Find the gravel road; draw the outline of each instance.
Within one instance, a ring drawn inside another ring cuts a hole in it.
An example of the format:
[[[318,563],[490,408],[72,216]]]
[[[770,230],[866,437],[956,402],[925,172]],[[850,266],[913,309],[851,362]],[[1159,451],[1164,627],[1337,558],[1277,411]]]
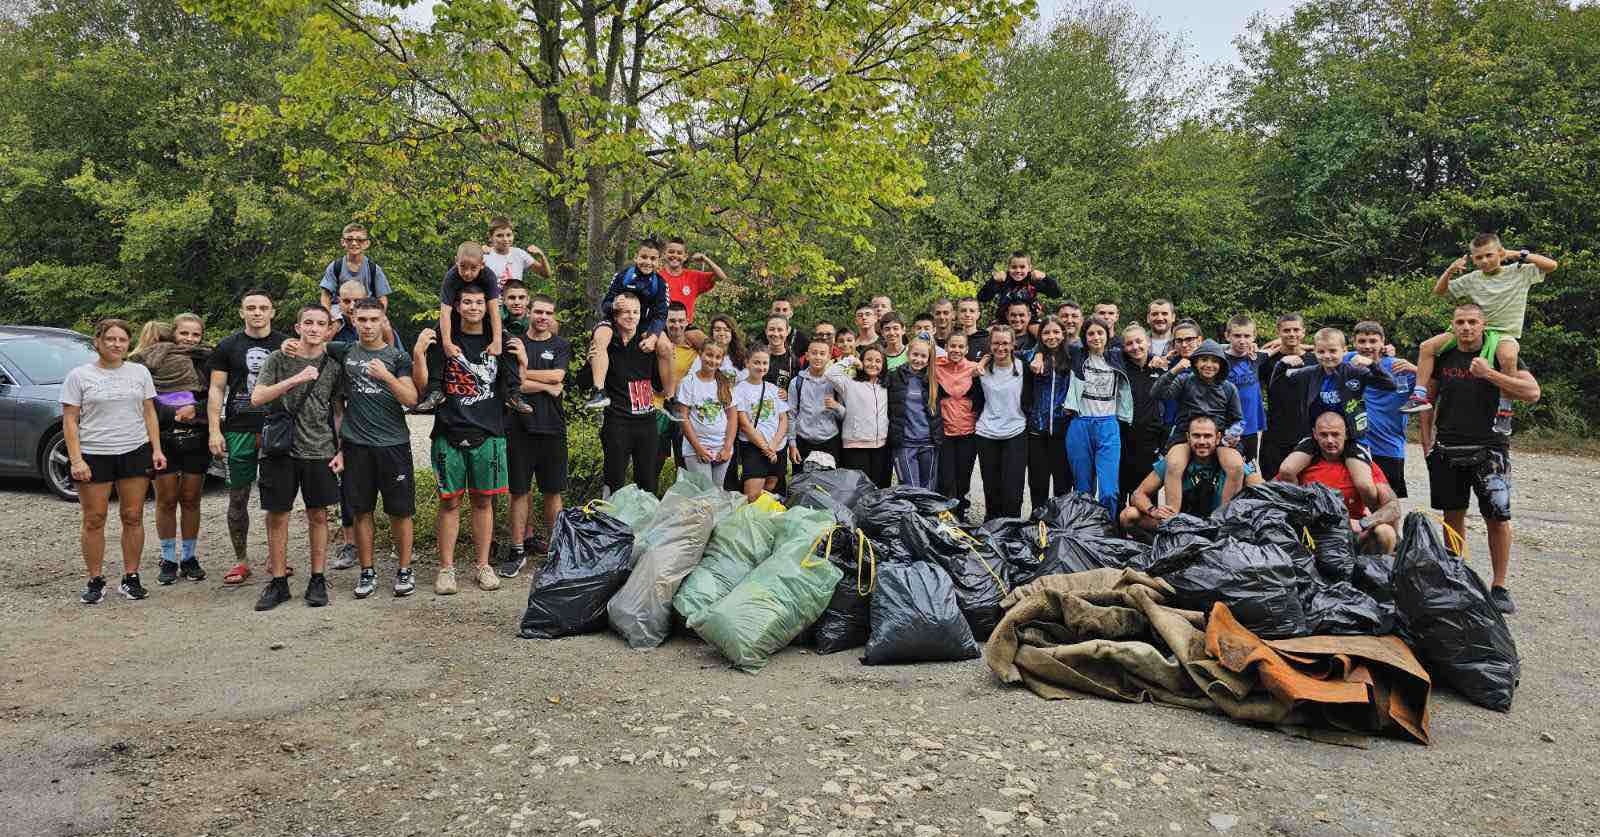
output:
[[[219,583],[228,550],[221,493],[207,494],[201,552],[213,578],[154,590],[148,601],[78,606],[77,510],[27,482],[0,482],[0,646],[7,664],[0,702],[0,835],[704,835],[1262,834],[1295,835],[1579,835],[1600,833],[1600,743],[1593,705],[1600,669],[1593,561],[1600,557],[1600,523],[1576,486],[1595,472],[1593,460],[1519,453],[1515,467],[1519,542],[1511,581],[1522,611],[1510,619],[1524,659],[1522,686],[1511,714],[1482,710],[1441,689],[1432,706],[1433,747],[1375,738],[1365,750],[1320,744],[1184,710],[1090,699],[1052,702],[996,685],[980,662],[867,669],[847,654],[822,657],[791,648],[755,677],[730,670],[706,646],[684,638],[644,654],[605,634],[542,643],[515,638],[528,578],[489,594],[467,586],[454,598],[350,598],[353,572],[334,574],[334,606],[314,611],[295,601],[268,614],[252,613],[256,584],[230,590]],[[1469,540],[1474,566],[1487,569],[1482,531],[1475,521]],[[263,524],[256,513],[253,564],[264,563]],[[431,586],[433,560],[423,558],[418,586]],[[304,544],[303,523],[295,523],[291,544]],[[1414,460],[1410,484],[1426,485]]]

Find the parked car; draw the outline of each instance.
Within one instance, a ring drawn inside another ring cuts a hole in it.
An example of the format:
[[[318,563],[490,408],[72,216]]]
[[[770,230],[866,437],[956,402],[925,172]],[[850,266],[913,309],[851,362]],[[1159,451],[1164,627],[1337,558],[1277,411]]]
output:
[[[0,475],[41,477],[52,492],[65,500],[77,500],[77,488],[70,476],[70,465],[62,428],[61,384],[69,370],[97,357],[89,337],[63,328],[0,325]]]

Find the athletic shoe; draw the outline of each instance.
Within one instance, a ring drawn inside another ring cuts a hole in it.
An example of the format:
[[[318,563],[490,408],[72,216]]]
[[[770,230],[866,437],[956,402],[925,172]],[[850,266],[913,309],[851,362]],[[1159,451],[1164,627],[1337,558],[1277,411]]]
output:
[[[356,545],[346,543],[339,546],[336,551],[336,555],[329,565],[330,569],[343,570],[355,567],[358,563],[358,554]]]
[[[206,573],[196,558],[190,558],[180,562],[180,572],[183,577],[197,582],[206,579]]]
[[[430,414],[445,402],[445,396],[441,389],[434,389],[428,393],[414,406],[409,411],[414,414]]]
[[[605,408],[611,404],[610,400],[604,393],[597,393],[586,402],[584,403],[583,408],[590,410],[600,410]]]
[[[531,414],[533,411],[533,407],[527,403],[522,394],[516,391],[512,391],[507,393],[505,400],[506,407],[515,412],[523,414]]]
[[[98,576],[88,580],[86,588],[80,596],[80,603],[87,605],[98,604],[104,600],[105,578]]]
[[[148,596],[148,591],[143,587],[138,573],[130,573],[124,575],[119,585],[119,591],[127,598],[131,600],[142,600]]]
[[[303,597],[305,604],[309,607],[322,607],[330,604],[325,575],[318,573],[314,573],[309,580]]]
[[[1513,432],[1513,428],[1512,424],[1513,414],[1512,410],[1498,410],[1493,420],[1492,427],[1493,432],[1503,436],[1510,436]]]
[[[162,585],[171,585],[178,579],[179,566],[176,562],[161,560],[158,566],[158,583]]]
[[[1507,589],[1501,586],[1493,586],[1490,591],[1490,597],[1492,602],[1500,613],[1509,615],[1516,612],[1516,607]]]
[[[489,591],[498,590],[501,586],[501,581],[499,577],[491,566],[485,564],[476,567],[476,576],[477,584],[482,590]]]
[[[441,567],[437,572],[434,587],[435,595],[455,595],[459,590],[454,567]]]
[[[1426,396],[1417,395],[1415,393],[1410,396],[1405,404],[1400,408],[1400,412],[1406,414],[1414,414],[1429,411],[1433,409],[1433,405]]]
[[[264,586],[254,608],[257,612],[270,610],[292,598],[286,577],[280,578],[275,577],[270,580],[268,584]]]
[[[520,552],[513,550],[508,552],[506,558],[501,563],[497,571],[500,576],[506,578],[513,578],[517,576],[526,563],[527,557],[526,552]]]
[[[394,597],[405,597],[410,595],[415,591],[414,572],[409,568],[405,568],[397,571],[393,589]]]
[[[377,574],[374,568],[363,568],[353,592],[354,598],[363,599],[375,591],[377,584]]]

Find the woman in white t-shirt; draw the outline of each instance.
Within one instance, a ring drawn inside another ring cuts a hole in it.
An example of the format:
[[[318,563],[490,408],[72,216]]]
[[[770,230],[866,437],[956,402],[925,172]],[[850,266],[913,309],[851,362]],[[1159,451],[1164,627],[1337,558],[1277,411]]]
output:
[[[721,487],[732,459],[737,428],[737,413],[734,406],[731,380],[717,372],[725,357],[725,348],[718,343],[707,341],[702,345],[697,360],[699,366],[693,374],[686,374],[680,383],[675,398],[677,411],[682,419],[682,452],[685,469],[708,477],[714,486]]]
[[[144,541],[143,510],[152,472],[166,468],[154,403],[156,392],[150,371],[142,365],[124,362],[131,344],[131,328],[124,320],[110,319],[99,322],[94,339],[98,360],[72,369],[62,382],[63,432],[71,466],[71,476],[78,484],[82,523],[80,541],[89,580],[79,600],[85,604],[98,604],[104,597],[105,526],[111,492],[114,486],[119,499],[124,572],[118,590],[129,599],[144,599],[147,595],[138,574]]]
[[[765,347],[753,349],[747,360],[747,378],[736,385],[733,391],[734,404],[737,410],[740,444],[740,464],[744,492],[749,502],[755,502],[763,492],[775,490],[779,479],[785,475],[787,460],[782,454],[787,436],[787,412],[783,390],[765,379],[770,366],[770,354]]]

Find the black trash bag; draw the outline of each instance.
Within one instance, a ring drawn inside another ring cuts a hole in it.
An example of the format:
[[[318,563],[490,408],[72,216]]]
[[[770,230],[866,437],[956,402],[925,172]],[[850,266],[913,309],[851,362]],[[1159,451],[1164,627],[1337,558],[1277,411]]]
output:
[[[974,637],[980,641],[986,640],[1003,615],[1000,602],[1010,589],[1005,580],[1005,563],[999,556],[952,523],[913,517],[902,524],[910,554],[917,559],[934,561],[948,573],[954,586],[958,606]]]
[[[862,662],[867,665],[967,660],[980,656],[979,648],[957,602],[954,584],[949,574],[938,564],[926,561],[880,563],[871,605],[871,630]]]
[[[867,492],[855,505],[854,510],[857,526],[871,538],[888,540],[899,537],[901,521],[911,517],[934,517],[944,512],[951,512],[958,502],[927,489],[903,486],[894,486]]]
[[[1043,551],[1041,560],[1029,575],[1014,575],[1014,584],[1024,584],[1046,575],[1080,572],[1104,568],[1120,568],[1147,565],[1150,547],[1132,540],[1104,537],[1083,532],[1067,532],[1051,539]]]
[[[1035,578],[1041,563],[1044,546],[1051,538],[1060,536],[1063,532],[1040,523],[1018,518],[997,518],[986,522],[972,531],[974,539],[1002,559],[1005,565],[1004,575],[1010,588]]]
[[[1353,562],[1350,582],[1358,589],[1372,597],[1381,604],[1393,604],[1394,600],[1393,574],[1394,558],[1388,555],[1356,555]]]
[[[1221,537],[1218,524],[1214,521],[1185,514],[1178,514],[1160,523],[1156,531],[1145,566],[1133,568],[1149,572],[1152,567],[1161,564],[1174,555],[1187,550],[1192,546],[1212,544]]]
[[[804,471],[791,479],[784,503],[787,508],[804,507],[823,509],[833,514],[835,521],[849,531],[855,528],[854,507],[874,486],[863,472],[850,469],[817,468]]]
[[[1278,508],[1283,512],[1289,523],[1297,528],[1304,527],[1331,526],[1346,521],[1348,513],[1340,492],[1323,484],[1301,485],[1273,480],[1244,487],[1228,505],[1246,501]],[[1218,514],[1227,512],[1225,506]]]
[[[1240,624],[1263,638],[1272,639],[1302,636],[1310,632],[1300,594],[1305,573],[1284,550],[1273,544],[1254,544],[1229,537],[1210,544],[1196,540],[1156,562],[1149,572],[1171,583],[1177,593],[1176,604],[1181,607],[1207,612],[1216,601],[1226,604]]]
[[[1306,617],[1311,633],[1323,635],[1367,635],[1380,636],[1393,633],[1395,616],[1392,604],[1384,605],[1345,580],[1322,586],[1305,604]]]
[[[1493,606],[1486,583],[1463,561],[1447,552],[1439,530],[1424,512],[1407,514],[1393,572],[1395,603],[1427,669],[1477,705],[1509,712],[1520,675],[1520,661],[1514,641],[1501,613]]]
[[[1315,564],[1322,577],[1331,582],[1351,580],[1354,572],[1357,544],[1353,533],[1344,519],[1337,524],[1310,529],[1310,533],[1315,546]]]
[[[521,622],[520,636],[524,638],[555,638],[604,630],[607,626],[607,602],[625,583],[633,567],[632,548],[635,535],[627,524],[605,513],[584,508],[568,508],[558,515],[551,537],[548,557],[539,569],[529,593],[527,607]]]
[[[1089,494],[1074,492],[1052,498],[1046,505],[1032,509],[1030,520],[1037,522],[1043,520],[1052,527],[1068,531],[1084,532],[1107,537],[1114,537],[1118,535],[1117,523],[1111,517],[1107,509]]]
[[[824,655],[856,648],[866,643],[870,624],[870,596],[876,570],[876,549],[873,543],[856,533],[851,537],[837,537],[828,559],[844,572],[844,576],[838,583],[827,607],[810,630],[815,652]]]
[[[1227,505],[1214,512],[1211,519],[1216,523],[1219,537],[1230,536],[1257,544],[1270,543],[1277,545],[1287,551],[1306,547],[1301,538],[1302,529],[1292,521],[1291,515],[1275,502],[1270,500],[1240,496]]]

